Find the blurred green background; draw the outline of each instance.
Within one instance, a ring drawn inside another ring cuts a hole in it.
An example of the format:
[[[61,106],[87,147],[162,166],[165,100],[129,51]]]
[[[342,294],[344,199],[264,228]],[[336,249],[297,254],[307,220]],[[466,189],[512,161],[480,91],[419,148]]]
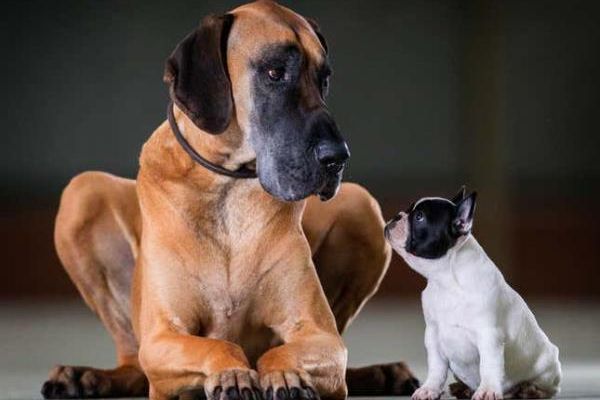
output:
[[[334,73],[329,104],[350,145],[352,156],[346,179],[366,185],[381,202],[386,219],[421,195],[452,195],[462,183],[480,191],[475,234],[519,291],[535,296],[595,297],[600,296],[600,280],[595,277],[600,266],[600,213],[596,204],[600,186],[600,121],[597,110],[600,103],[600,1],[370,1],[287,1],[283,3],[318,21],[329,43]],[[52,239],[53,218],[61,189],[74,174],[94,168],[134,178],[140,147],[163,118],[168,94],[161,78],[165,59],[175,46],[208,12],[223,12],[240,3],[235,1],[5,1],[0,17],[2,60],[0,64],[1,90],[2,154],[0,159],[1,207],[0,241],[5,260],[0,272],[0,298],[59,297],[76,295],[54,254]],[[380,295],[415,295],[424,282],[395,258]]]

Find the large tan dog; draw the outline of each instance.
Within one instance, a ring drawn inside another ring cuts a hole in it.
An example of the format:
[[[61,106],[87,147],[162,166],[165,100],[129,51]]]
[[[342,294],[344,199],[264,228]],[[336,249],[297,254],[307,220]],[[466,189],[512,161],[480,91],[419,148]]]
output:
[[[140,396],[162,399],[205,393],[210,399],[285,399],[344,398],[348,392],[356,394],[407,394],[419,385],[403,363],[346,370],[347,352],[340,335],[368,298],[375,292],[389,264],[390,250],[383,237],[383,221],[377,203],[362,187],[339,183],[349,151],[324,103],[329,72],[325,43],[315,24],[272,2],[262,1],[242,6],[225,15],[205,17],[200,27],[181,42],[168,60],[165,77],[175,104],[171,122],[162,123],[143,147],[137,182],[98,172],[87,172],[73,179],[64,192],[56,222],[55,241],[60,259],[88,305],[97,313],[115,341],[118,363],[116,369],[102,370],[86,367],[55,367],[41,390],[46,398]],[[199,154],[216,173],[197,163],[193,154]],[[259,179],[235,179],[252,176],[255,169]]]

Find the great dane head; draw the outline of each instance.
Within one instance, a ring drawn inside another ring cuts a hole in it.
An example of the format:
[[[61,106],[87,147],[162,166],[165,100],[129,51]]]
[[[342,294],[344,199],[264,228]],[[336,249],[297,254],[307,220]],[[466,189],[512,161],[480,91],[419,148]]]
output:
[[[171,97],[180,109],[206,134],[234,133],[241,136],[241,148],[247,148],[256,160],[257,173],[262,187],[273,196],[286,201],[296,201],[315,193],[326,201],[336,194],[349,153],[347,146],[326,106],[326,99],[331,71],[327,56],[327,45],[316,24],[272,1],[258,1],[240,7],[224,15],[205,17],[200,26],[181,42],[167,61],[164,80],[169,83]]]

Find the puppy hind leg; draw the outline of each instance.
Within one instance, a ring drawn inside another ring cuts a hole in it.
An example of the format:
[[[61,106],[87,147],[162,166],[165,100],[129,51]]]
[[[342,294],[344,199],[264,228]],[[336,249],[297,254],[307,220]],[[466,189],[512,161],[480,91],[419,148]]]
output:
[[[458,399],[469,399],[473,396],[474,392],[471,388],[455,376],[456,382],[451,383],[449,386],[449,390],[450,394]]]
[[[551,398],[555,393],[551,391],[542,388],[536,384],[532,382],[523,382],[519,384],[514,388],[510,391],[511,397],[517,399],[540,399]]]

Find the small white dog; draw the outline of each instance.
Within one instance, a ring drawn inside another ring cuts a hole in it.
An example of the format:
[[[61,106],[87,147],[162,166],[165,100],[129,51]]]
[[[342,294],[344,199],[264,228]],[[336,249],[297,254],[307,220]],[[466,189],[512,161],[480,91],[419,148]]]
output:
[[[427,285],[422,294],[422,305],[426,324],[425,345],[427,351],[428,373],[426,381],[413,395],[413,400],[438,399],[442,394],[448,371],[452,371],[458,381],[450,386],[450,393],[457,397],[480,400],[501,399],[505,396],[519,398],[550,398],[558,392],[561,378],[561,367],[558,357],[558,348],[550,342],[521,296],[508,285],[500,272],[470,232],[475,208],[476,193],[465,196],[464,187],[454,199],[424,198],[413,204],[407,212],[401,212],[386,225],[385,233],[392,246],[404,259],[408,265],[427,279]]]

